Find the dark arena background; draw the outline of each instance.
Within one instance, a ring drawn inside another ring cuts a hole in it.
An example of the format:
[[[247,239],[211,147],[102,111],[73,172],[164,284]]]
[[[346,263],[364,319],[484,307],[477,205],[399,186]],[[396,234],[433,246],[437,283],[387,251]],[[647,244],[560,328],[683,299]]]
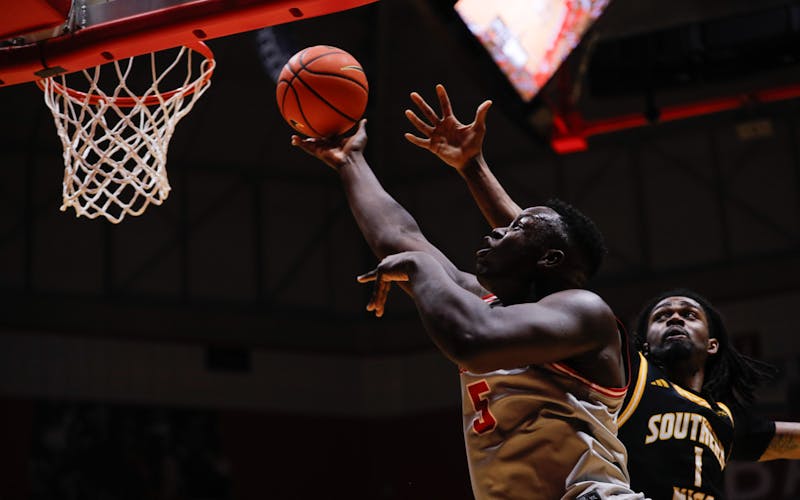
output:
[[[461,121],[470,121],[482,100],[492,98],[484,154],[516,201],[526,207],[556,195],[588,213],[602,229],[611,252],[592,286],[628,324],[647,297],[681,285],[698,290],[718,305],[740,350],[780,367],[780,378],[759,392],[758,412],[777,420],[800,420],[800,37],[800,1],[614,0],[532,102],[522,101],[448,11],[452,2],[384,0],[353,9],[208,41],[218,61],[211,87],[177,128],[169,152],[168,168],[172,191],[165,203],[116,225],[59,211],[64,164],[53,120],[36,85],[29,82],[0,89],[0,499],[118,500],[367,499],[471,499],[461,426],[458,373],[427,338],[410,299],[393,290],[385,317],[377,319],[364,309],[372,289],[354,279],[377,264],[352,219],[335,174],[290,144],[291,131],[276,109],[274,76],[294,51],[325,43],[347,50],[363,64],[370,86],[367,157],[389,192],[412,212],[429,238],[464,269],[472,270],[474,252],[488,228],[457,173],[402,138],[413,129],[403,116],[413,90],[435,103],[434,85],[444,83]],[[800,463],[793,461],[728,464],[726,485],[730,499],[800,499]]]

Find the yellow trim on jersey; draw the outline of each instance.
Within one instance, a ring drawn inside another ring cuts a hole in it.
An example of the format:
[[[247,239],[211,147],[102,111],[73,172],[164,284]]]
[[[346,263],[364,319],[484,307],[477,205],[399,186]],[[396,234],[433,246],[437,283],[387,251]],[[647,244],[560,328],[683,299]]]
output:
[[[732,425],[735,427],[735,423],[732,412],[728,406],[721,402],[718,402],[717,405],[726,413],[730,420]]]
[[[723,403],[719,402],[717,404],[727,415],[731,421],[731,425],[735,428],[735,421],[732,412],[728,406]],[[731,446],[728,451],[726,455],[726,460],[730,460],[733,450],[733,446]]]
[[[699,405],[709,409],[712,409],[708,401],[701,397],[673,383],[674,389],[683,397]]]
[[[646,384],[648,369],[648,364],[646,358],[639,352],[636,353],[640,356],[639,372],[632,396],[628,402],[627,406],[623,409],[618,418],[618,426],[622,426],[630,417],[639,404],[645,388]]]

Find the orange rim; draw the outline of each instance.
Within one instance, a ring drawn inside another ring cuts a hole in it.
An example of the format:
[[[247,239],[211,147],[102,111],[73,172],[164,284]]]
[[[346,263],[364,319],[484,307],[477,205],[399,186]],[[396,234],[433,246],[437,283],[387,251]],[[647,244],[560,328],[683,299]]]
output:
[[[144,98],[128,97],[119,97],[113,98],[103,97],[96,94],[88,94],[68,87],[57,82],[54,78],[50,78],[54,91],[62,95],[67,95],[75,100],[87,102],[92,105],[97,105],[101,102],[107,101],[123,108],[133,107],[141,103],[147,106],[159,104],[162,100],[167,100],[177,94],[192,95],[199,86],[203,86],[209,81],[213,73],[213,67],[208,71],[203,71],[200,78],[193,81],[185,87],[181,87]],[[185,45],[185,47],[204,56],[207,63],[215,61],[213,53],[207,45],[200,40],[190,45]],[[38,87],[44,90],[44,79],[35,81]]]

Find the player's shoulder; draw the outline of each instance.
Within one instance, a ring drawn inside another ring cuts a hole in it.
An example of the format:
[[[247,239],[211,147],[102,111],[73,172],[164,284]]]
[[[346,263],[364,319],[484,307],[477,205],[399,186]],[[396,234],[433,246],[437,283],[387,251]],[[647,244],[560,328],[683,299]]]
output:
[[[589,317],[600,317],[606,320],[611,320],[614,325],[616,325],[616,318],[610,306],[597,294],[589,290],[583,289],[568,289],[551,294],[541,299],[539,304],[568,308],[575,313],[585,315]]]
[[[612,309],[598,294],[586,289],[567,289],[547,296],[540,300],[540,304],[567,312],[574,317],[594,336],[606,332],[611,336],[617,337],[619,333],[617,319]]]
[[[607,303],[596,293],[587,289],[573,288],[554,292],[542,298],[541,301],[550,300],[557,300],[567,302],[578,305],[597,306],[601,306],[610,309]]]

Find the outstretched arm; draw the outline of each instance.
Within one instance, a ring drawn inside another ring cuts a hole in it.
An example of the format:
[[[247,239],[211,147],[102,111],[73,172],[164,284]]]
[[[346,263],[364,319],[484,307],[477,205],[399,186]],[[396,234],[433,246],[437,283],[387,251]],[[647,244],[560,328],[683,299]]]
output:
[[[406,291],[414,300],[426,330],[439,349],[450,359],[462,367],[475,372],[484,372],[502,368],[513,368],[535,364],[560,361],[605,348],[614,343],[612,350],[619,351],[619,339],[615,318],[609,307],[597,295],[585,290],[568,290],[549,295],[535,303],[525,303],[504,307],[491,307],[479,298],[455,285],[441,265],[427,254],[419,252],[406,252],[385,257],[376,269],[359,277],[360,283],[375,282],[375,292],[368,308],[381,315],[382,304],[393,282],[404,282]],[[622,381],[622,372],[617,374],[617,383]]]
[[[405,113],[408,120],[425,137],[419,137],[409,133],[405,134],[406,139],[413,144],[431,152],[456,170],[465,181],[473,197],[487,221],[494,227],[507,226],[522,210],[510,197],[491,171],[484,158],[482,149],[486,130],[486,116],[492,103],[488,99],[478,107],[473,123],[464,125],[454,116],[449,98],[444,87],[437,84],[436,89],[442,116],[438,116],[423,98],[416,91],[411,94],[412,100],[427,121],[421,119],[411,110],[407,109]]]
[[[780,459],[800,459],[800,423],[796,422],[783,422],[779,421],[775,423],[775,434],[767,448],[758,461],[766,461]]]
[[[405,251],[420,251],[428,254],[438,261],[452,279],[459,285],[475,293],[481,294],[485,292],[473,275],[459,271],[452,262],[425,238],[413,217],[393,198],[385,191],[367,163],[363,153],[367,140],[365,127],[366,119],[359,123],[358,131],[350,138],[328,139],[302,139],[297,136],[292,136],[292,143],[331,166],[340,176],[352,213],[367,242],[377,257],[381,259],[392,254]]]

